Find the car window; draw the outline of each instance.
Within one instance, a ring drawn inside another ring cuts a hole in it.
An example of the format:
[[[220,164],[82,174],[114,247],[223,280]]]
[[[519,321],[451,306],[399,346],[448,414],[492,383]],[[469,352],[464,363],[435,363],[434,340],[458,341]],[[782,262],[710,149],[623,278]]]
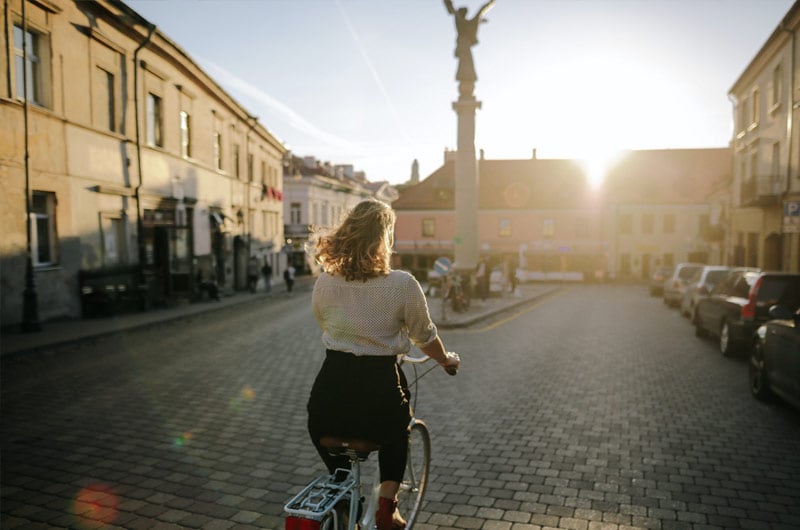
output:
[[[738,276],[734,285],[731,290],[731,295],[737,297],[744,298],[748,298],[749,294],[752,284],[747,281],[747,275],[742,276]]]
[[[703,269],[698,269],[693,273],[689,279],[689,283],[696,283],[700,281],[701,277],[702,277]]]
[[[679,278],[684,281],[688,280],[693,274],[699,270],[695,267],[684,267],[679,271],[678,276]]]
[[[782,304],[794,309],[800,304],[800,277],[785,276],[779,277],[764,277],[757,293],[757,305],[760,307],[768,308],[776,304]]]
[[[711,295],[725,295],[731,291],[732,287],[736,280],[739,275],[738,273],[728,273],[713,289]]]
[[[713,270],[708,272],[705,282],[707,284],[705,285],[714,286],[719,283],[721,279],[722,279],[728,274],[728,270]]]

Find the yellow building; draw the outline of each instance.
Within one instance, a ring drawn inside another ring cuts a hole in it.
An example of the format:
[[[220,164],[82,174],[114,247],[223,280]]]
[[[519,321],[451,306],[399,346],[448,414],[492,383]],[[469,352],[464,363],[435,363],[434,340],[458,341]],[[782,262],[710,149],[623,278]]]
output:
[[[271,260],[276,271],[283,237],[281,164],[286,148],[168,37],[121,2],[114,0],[87,2],[68,0],[12,0],[3,3],[0,64],[0,237],[0,316],[3,326],[80,315],[82,307],[103,312],[170,302],[197,296],[200,284],[215,281],[223,291],[245,287],[248,257]],[[28,280],[32,280],[39,314],[25,313],[24,292]],[[30,255],[33,275],[26,274],[26,259]]]
[[[797,110],[798,92],[800,88],[800,59],[797,33],[800,26],[800,4],[795,3],[732,87],[729,94],[734,105],[733,178],[730,246],[733,250],[731,264],[760,267],[765,269],[800,272],[800,147],[800,133]]]

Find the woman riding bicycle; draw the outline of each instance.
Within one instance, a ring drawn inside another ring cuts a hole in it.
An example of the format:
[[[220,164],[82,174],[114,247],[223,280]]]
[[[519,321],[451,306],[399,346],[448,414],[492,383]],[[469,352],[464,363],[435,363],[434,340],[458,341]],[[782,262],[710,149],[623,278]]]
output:
[[[394,211],[385,203],[375,200],[365,200],[356,206],[338,228],[316,240],[316,257],[323,271],[315,284],[312,296],[313,312],[323,331],[322,339],[326,349],[326,358],[315,380],[308,404],[308,429],[313,442],[331,474],[338,468],[349,468],[348,457],[331,455],[319,442],[324,435],[369,440],[379,445],[380,498],[376,519],[377,530],[403,529],[406,523],[397,510],[397,495],[406,465],[411,414],[405,377],[397,365],[397,356],[408,352],[411,342],[453,374],[461,363],[457,355],[446,351],[431,319],[424,294],[417,280],[407,272],[391,269],[390,261],[395,219]]]

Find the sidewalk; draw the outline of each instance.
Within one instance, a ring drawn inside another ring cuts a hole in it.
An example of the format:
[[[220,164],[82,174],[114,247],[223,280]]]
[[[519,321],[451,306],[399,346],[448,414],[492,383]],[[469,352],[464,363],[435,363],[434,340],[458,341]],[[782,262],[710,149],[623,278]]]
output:
[[[220,301],[204,301],[144,312],[126,314],[104,318],[80,319],[46,322],[42,323],[40,332],[22,333],[14,330],[4,331],[0,339],[0,356],[15,355],[40,350],[64,347],[89,339],[95,339],[126,331],[162,324],[229,307],[267,300],[268,296],[263,290],[254,294],[245,291],[222,297]],[[558,286],[549,285],[527,284],[518,286],[518,297],[507,293],[500,297],[491,297],[482,304],[474,301],[467,312],[456,313],[448,306],[442,319],[442,301],[439,297],[430,300],[431,315],[438,328],[445,329],[466,327],[491,316],[529,302],[552,291],[557,290]],[[313,277],[298,277],[294,290],[302,292],[310,289],[314,281]],[[285,285],[281,282],[273,282],[272,296],[285,297]]]
[[[467,311],[459,313],[452,310],[448,303],[443,316],[442,309],[442,298],[429,298],[429,308],[433,320],[439,329],[451,329],[467,327],[503,312],[519,307],[560,289],[560,285],[554,284],[527,283],[518,285],[515,295],[505,292],[500,296],[491,296],[483,303],[479,299],[473,298]]]

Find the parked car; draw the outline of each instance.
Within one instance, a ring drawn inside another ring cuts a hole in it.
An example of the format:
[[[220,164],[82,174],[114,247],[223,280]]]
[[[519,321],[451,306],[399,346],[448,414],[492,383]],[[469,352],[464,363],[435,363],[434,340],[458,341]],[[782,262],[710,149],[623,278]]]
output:
[[[696,272],[689,282],[682,298],[680,306],[680,311],[683,316],[691,319],[697,303],[701,298],[707,297],[715,285],[730,271],[730,267],[713,265],[703,267]]]
[[[800,305],[800,274],[781,272],[761,272],[751,269],[733,269],[715,288],[707,298],[700,300],[696,308],[694,320],[695,334],[699,336],[711,335],[718,337],[720,351],[728,357],[744,347],[752,344],[753,336],[759,326],[770,319],[769,308],[774,305],[781,304],[796,308]]]
[[[749,370],[750,389],[753,396],[759,399],[766,400],[774,394],[779,396],[800,410],[800,308],[793,311],[791,307],[779,303],[769,309],[771,319],[757,329],[750,355]]]
[[[664,283],[672,274],[674,269],[670,266],[663,266],[655,269],[655,271],[651,274],[649,286],[649,291],[651,296],[663,296],[663,291]]]
[[[671,307],[677,307],[680,303],[689,280],[695,272],[701,269],[704,265],[699,263],[679,263],[673,271],[671,276],[664,282],[663,289],[663,299],[664,303]]]

